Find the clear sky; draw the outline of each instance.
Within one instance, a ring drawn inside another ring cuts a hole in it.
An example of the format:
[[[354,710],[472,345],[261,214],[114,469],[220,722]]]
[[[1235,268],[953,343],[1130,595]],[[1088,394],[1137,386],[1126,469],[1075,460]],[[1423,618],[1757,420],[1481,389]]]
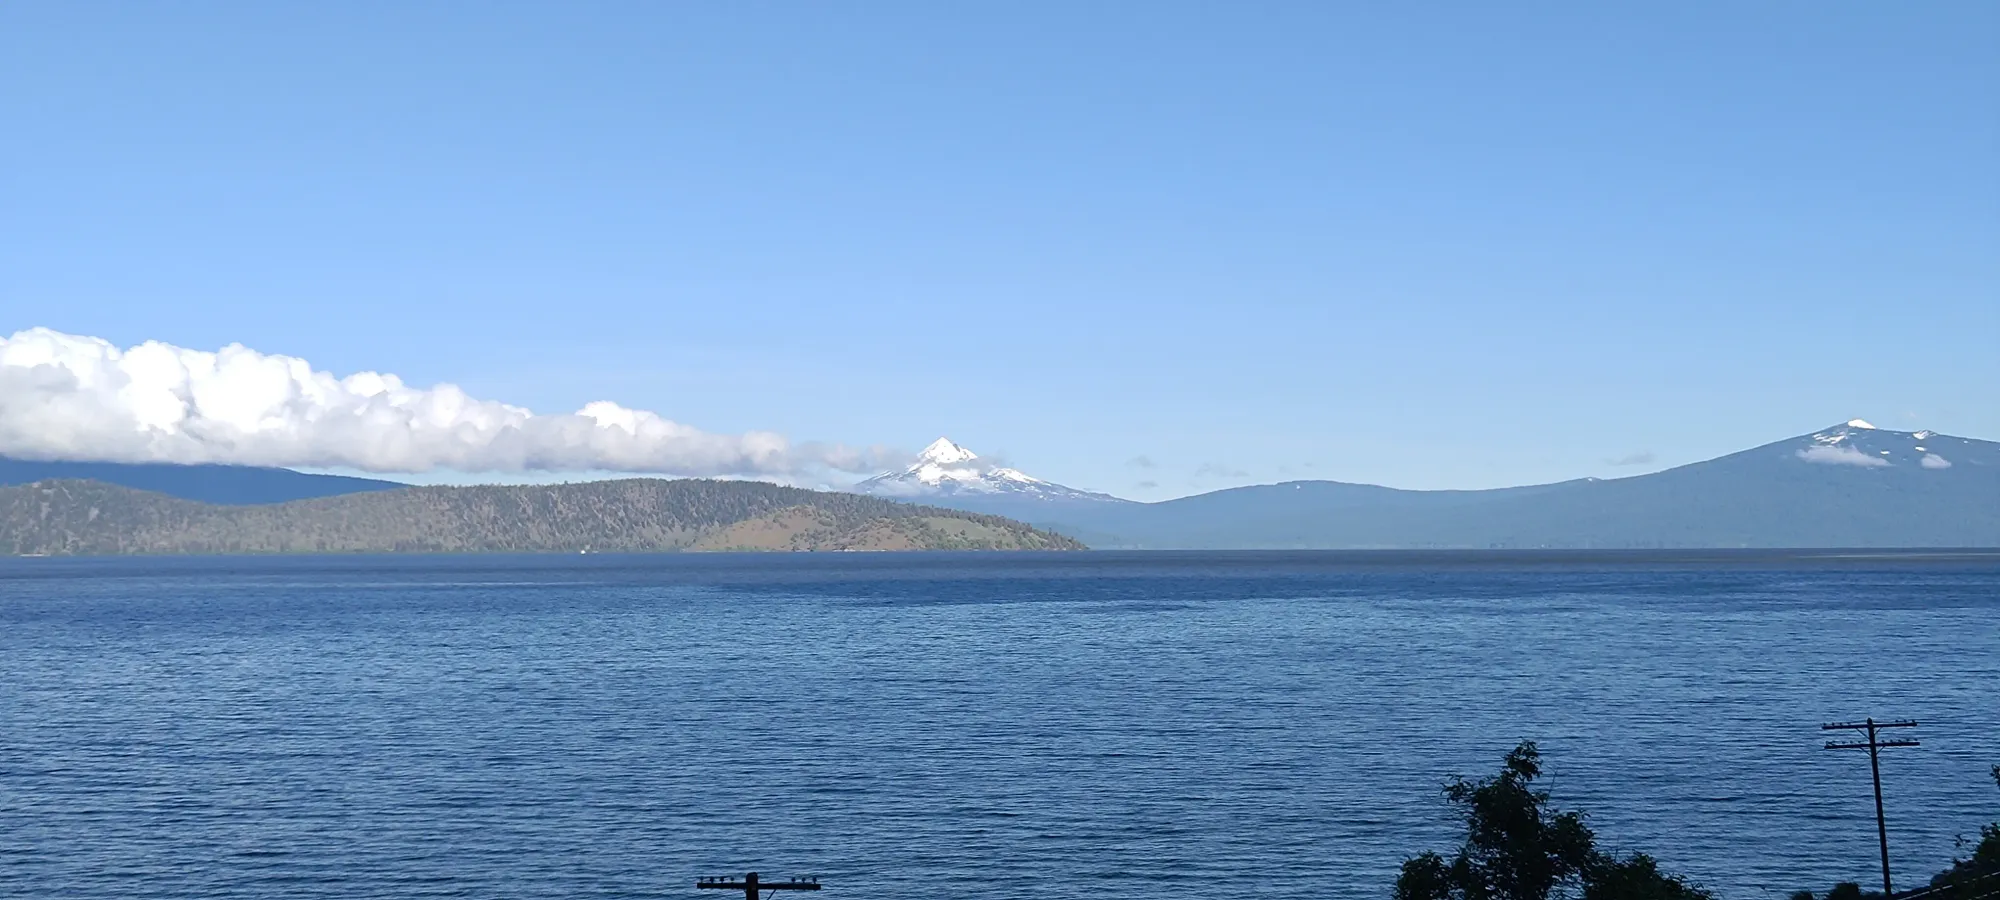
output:
[[[129,346],[149,339],[211,351],[233,341],[340,373],[371,369],[550,412],[607,399],[716,432],[777,431],[792,438],[916,449],[941,434],[1044,478],[1147,500],[1246,482],[1325,478],[1413,487],[1472,487],[1633,473],[1717,455],[1853,418],[2000,440],[2000,3],[1330,3],[96,3],[13,0],[0,11],[0,335],[37,325]]]

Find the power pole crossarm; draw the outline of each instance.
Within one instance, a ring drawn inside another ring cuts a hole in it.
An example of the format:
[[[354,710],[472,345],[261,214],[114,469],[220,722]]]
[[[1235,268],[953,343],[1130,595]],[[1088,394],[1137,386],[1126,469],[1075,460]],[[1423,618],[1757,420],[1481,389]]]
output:
[[[797,878],[781,881],[762,881],[757,872],[749,872],[743,878],[723,877],[699,878],[696,886],[700,889],[717,889],[743,892],[746,900],[760,900],[760,891],[799,890],[816,891],[822,889],[817,878]]]
[[[1899,739],[1897,740],[1879,740],[1872,746],[1880,748],[1921,746],[1918,740]],[[1866,742],[1834,742],[1830,741],[1825,744],[1825,749],[1833,750],[1838,749],[1867,749],[1871,745]]]

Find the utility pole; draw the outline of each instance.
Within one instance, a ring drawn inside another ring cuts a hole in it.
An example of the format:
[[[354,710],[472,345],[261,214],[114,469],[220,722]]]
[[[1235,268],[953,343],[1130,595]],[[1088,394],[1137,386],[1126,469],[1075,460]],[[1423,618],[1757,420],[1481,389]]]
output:
[[[1919,746],[1919,741],[1912,739],[1878,740],[1878,729],[1914,727],[1919,723],[1913,720],[1881,722],[1869,718],[1859,723],[1831,723],[1822,725],[1822,731],[1844,730],[1865,731],[1867,740],[1849,742],[1829,741],[1824,745],[1826,750],[1868,749],[1871,766],[1880,848],[1884,896],[1893,896],[1890,873],[1889,856],[1879,762],[1879,748]]]
[[[759,891],[798,890],[819,891],[821,887],[817,878],[796,877],[791,880],[766,882],[760,880],[758,873],[749,871],[744,878],[716,877],[698,879],[697,888],[705,889],[741,890],[746,900],[760,900]]]

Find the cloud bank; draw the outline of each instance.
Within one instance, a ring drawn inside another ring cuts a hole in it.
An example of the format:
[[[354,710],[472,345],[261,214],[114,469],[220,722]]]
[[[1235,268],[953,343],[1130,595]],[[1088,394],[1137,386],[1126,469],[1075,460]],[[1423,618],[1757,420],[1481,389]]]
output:
[[[1892,464],[1888,461],[1876,456],[1869,455],[1853,447],[1842,445],[1819,445],[1797,451],[1797,457],[1808,462],[1841,465],[1851,465],[1865,467],[1885,467]]]
[[[108,341],[36,328],[0,340],[0,455],[44,459],[350,468],[379,473],[416,473],[445,469],[469,472],[600,471],[701,476],[798,476],[829,469],[850,472],[874,471],[895,461],[888,452],[817,444],[795,445],[776,433],[714,434],[605,400],[588,404],[575,413],[538,415],[525,408],[473,397],[451,384],[412,388],[390,373],[362,372],[343,377],[315,370],[302,358],[265,354],[234,343],[212,354],[152,341],[122,350]]]

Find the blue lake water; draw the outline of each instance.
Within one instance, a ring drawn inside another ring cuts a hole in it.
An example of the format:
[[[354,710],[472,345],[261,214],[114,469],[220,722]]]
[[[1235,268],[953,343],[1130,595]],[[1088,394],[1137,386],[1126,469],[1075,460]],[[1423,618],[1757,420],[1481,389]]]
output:
[[[1585,808],[1606,846],[1646,850],[1727,897],[1764,898],[1878,875],[1866,754],[1821,751],[1823,720],[1915,717],[1923,746],[1884,754],[1894,864],[1910,887],[1952,858],[1954,838],[2000,816],[2000,795],[1985,772],[2000,759],[2000,556],[1811,558],[1785,555],[1093,554],[1062,555],[876,555],[0,560],[0,896],[82,898],[694,897],[698,874],[819,874],[828,897],[1386,897],[1400,859],[1425,848],[1449,849],[1453,826],[1437,788],[1449,774],[1484,775],[1519,738],[1540,740],[1559,804]]]

